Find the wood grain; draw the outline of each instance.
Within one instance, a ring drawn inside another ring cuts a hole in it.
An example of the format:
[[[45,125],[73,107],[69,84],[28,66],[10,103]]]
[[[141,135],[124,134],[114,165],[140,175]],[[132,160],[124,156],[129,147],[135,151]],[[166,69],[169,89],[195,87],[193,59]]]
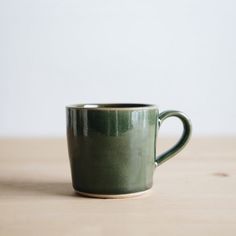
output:
[[[193,138],[190,144],[176,157],[157,168],[154,178],[154,185],[152,190],[149,194],[134,198],[126,199],[99,199],[85,198],[75,194],[71,186],[70,171],[65,139],[0,139],[0,235],[104,235],[182,235],[213,235],[236,236],[236,138],[232,137],[219,138],[207,137],[204,138]],[[161,139],[158,148],[163,151],[175,141],[171,139]]]

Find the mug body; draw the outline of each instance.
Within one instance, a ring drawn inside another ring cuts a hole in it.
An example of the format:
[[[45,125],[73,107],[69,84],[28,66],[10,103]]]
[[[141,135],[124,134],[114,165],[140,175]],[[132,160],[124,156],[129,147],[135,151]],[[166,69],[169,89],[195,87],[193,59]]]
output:
[[[142,193],[152,187],[156,153],[156,139],[158,128],[158,123],[157,121],[159,113],[157,107],[153,105],[143,104],[81,104],[66,107],[67,119],[67,136],[73,188],[80,193],[90,196],[113,196]]]

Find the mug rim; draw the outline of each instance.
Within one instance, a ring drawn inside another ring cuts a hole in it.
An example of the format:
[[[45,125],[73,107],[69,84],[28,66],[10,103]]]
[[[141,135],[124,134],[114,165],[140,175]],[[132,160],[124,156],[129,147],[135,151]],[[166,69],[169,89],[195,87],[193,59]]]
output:
[[[152,104],[140,103],[85,103],[81,104],[74,104],[66,106],[66,109],[75,109],[92,110],[145,110],[154,109],[158,109],[156,105]]]

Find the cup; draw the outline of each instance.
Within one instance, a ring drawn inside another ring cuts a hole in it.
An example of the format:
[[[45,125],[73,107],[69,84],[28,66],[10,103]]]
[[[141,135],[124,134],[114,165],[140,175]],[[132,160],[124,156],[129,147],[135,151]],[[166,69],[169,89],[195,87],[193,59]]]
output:
[[[136,196],[144,193],[150,190],[153,184],[153,176],[155,168],[177,154],[188,142],[191,134],[191,123],[188,117],[183,113],[179,111],[171,110],[160,113],[158,109],[155,105],[147,104],[130,104],[83,104],[71,105],[66,107],[67,121],[67,137],[73,188],[77,192],[83,195],[91,197],[108,198],[120,198]],[[156,156],[156,141],[159,128],[163,121],[170,117],[176,117],[180,119],[183,125],[183,132],[181,137],[177,143],[171,148],[159,156]]]

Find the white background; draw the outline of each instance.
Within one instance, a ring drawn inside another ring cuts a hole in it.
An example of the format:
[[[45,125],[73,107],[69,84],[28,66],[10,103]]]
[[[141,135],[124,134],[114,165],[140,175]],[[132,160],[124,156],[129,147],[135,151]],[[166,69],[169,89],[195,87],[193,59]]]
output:
[[[177,1],[173,0],[162,1],[152,0],[132,1],[58,0],[0,0],[0,136],[65,136],[65,105],[73,103],[100,102],[136,102],[155,103],[159,105],[160,110],[173,109],[182,110],[191,117],[195,135],[236,135],[236,110],[235,106],[236,96],[236,4],[234,0],[181,0]],[[180,132],[180,125],[170,120],[162,127],[163,133],[170,135],[175,135]]]

